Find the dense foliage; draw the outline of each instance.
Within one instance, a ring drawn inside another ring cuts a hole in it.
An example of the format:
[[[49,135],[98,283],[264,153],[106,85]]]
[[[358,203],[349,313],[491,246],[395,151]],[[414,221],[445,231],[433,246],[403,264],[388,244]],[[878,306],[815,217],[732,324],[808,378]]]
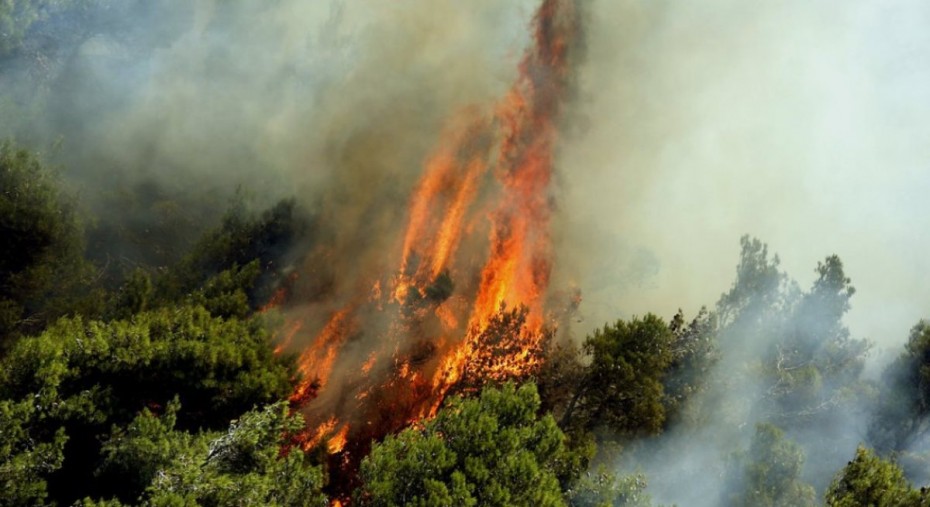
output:
[[[616,320],[575,343],[548,329],[529,337],[525,307],[503,308],[474,342],[482,352],[468,365],[438,415],[372,444],[355,477],[329,476],[346,472],[317,450],[305,453],[295,442],[306,423],[288,400],[298,379],[292,358],[273,352],[278,320],[265,306],[293,284],[293,268],[307,251],[326,249],[316,216],[291,198],[254,211],[239,194],[226,212],[194,219],[186,231],[198,231],[181,252],[166,253],[171,221],[138,231],[129,218],[118,227],[84,229],[94,218],[38,156],[6,143],[0,145],[0,418],[0,505],[325,505],[335,483],[358,485],[356,490],[334,492],[357,505],[492,505],[649,506],[649,475],[638,465],[666,461],[705,444],[719,453],[708,463],[682,474],[681,481],[709,481],[719,486],[717,504],[738,506],[815,505],[930,505],[926,490],[911,485],[930,482],[930,322],[914,325],[903,352],[876,381],[863,376],[871,343],[851,336],[843,321],[855,291],[839,257],[831,254],[816,266],[814,282],[805,290],[791,279],[763,242],[744,236],[734,283],[715,305],[689,319],[680,311],[668,320],[653,314]],[[456,296],[451,274],[444,272],[402,305],[408,321]],[[0,27],[12,16],[43,24],[68,2],[0,3]],[[517,378],[497,367],[499,359],[522,350],[526,366]],[[106,242],[128,239],[139,256],[115,250],[125,262],[109,263]],[[322,295],[330,283],[328,267],[302,289]],[[0,45],[0,52],[20,51],[25,31]]]
[[[203,308],[191,305],[135,314],[129,321],[98,322],[74,318],[61,320],[38,337],[21,339],[0,363],[0,392],[18,435],[9,445],[11,458],[29,459],[34,454],[45,456],[47,479],[54,485],[58,501],[72,500],[87,495],[117,495],[123,498],[139,493],[131,489],[138,481],[93,480],[99,458],[112,451],[100,440],[133,421],[137,413],[165,412],[172,424],[191,432],[225,427],[229,420],[258,404],[273,402],[288,395],[293,369],[272,354],[263,324],[258,320],[243,321],[213,317]],[[172,401],[188,408],[179,411]],[[54,453],[63,452],[64,464]]]
[[[558,479],[575,468],[583,457],[573,453],[565,446],[565,437],[551,416],[538,417],[539,398],[534,386],[528,384],[518,389],[508,383],[500,390],[488,388],[476,399],[451,398],[435,419],[425,422],[422,428],[407,429],[375,446],[361,465],[361,478],[364,484],[355,497],[359,505],[384,506],[436,506],[451,505],[474,506],[551,506],[564,505]]]
[[[833,507],[852,507],[864,505],[873,506],[901,507],[908,506],[913,507],[930,505],[930,492],[923,488],[919,490],[913,488],[906,479],[901,469],[894,463],[876,456],[872,450],[859,446],[854,457],[837,475],[826,493],[826,505]]]
[[[0,235],[3,243],[3,254],[0,258],[0,351],[9,346],[14,339],[24,333],[35,332],[76,305],[72,297],[89,273],[83,258],[82,231],[71,201],[61,191],[53,174],[44,167],[35,155],[6,143],[0,143]]]

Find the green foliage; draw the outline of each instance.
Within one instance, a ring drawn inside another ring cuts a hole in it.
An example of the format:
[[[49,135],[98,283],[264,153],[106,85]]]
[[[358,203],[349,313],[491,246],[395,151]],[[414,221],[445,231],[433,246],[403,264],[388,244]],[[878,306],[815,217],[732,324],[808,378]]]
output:
[[[535,387],[529,384],[519,388],[507,383],[502,389],[485,388],[478,399],[450,398],[434,419],[424,423],[422,427],[408,429],[375,445],[361,465],[362,486],[354,496],[359,505],[381,506],[417,505],[421,506],[464,505],[480,506],[565,505],[559,486],[559,475],[569,468],[577,466],[581,457],[567,450],[564,436],[550,416],[537,417],[540,401]]]
[[[323,480],[321,468],[310,463],[307,456],[297,449],[281,450],[287,445],[288,437],[303,428],[304,422],[300,415],[291,415],[285,401],[245,414],[231,424],[227,432],[211,439],[201,437],[175,454],[170,462],[160,469],[154,481],[145,493],[143,504],[151,506],[175,506],[179,505],[220,506],[234,505],[251,506],[324,506],[328,504],[322,492]]]
[[[109,437],[104,441],[101,451],[101,462],[94,474],[95,479],[111,486],[109,493],[126,502],[134,501],[143,490],[152,482],[157,472],[165,467],[179,455],[187,451],[193,444],[194,437],[187,433],[174,431],[180,405],[175,397],[167,406],[163,415],[158,416],[146,408],[125,428],[114,426]]]
[[[44,169],[37,158],[24,150],[18,150],[8,143],[0,143],[0,243],[4,244],[0,259],[0,353],[20,334],[41,330],[47,322],[65,313],[73,304],[67,298],[79,285],[88,272],[81,256],[82,250],[81,229],[69,201],[59,192],[58,183],[48,171]]]
[[[908,341],[905,347],[905,352],[899,360],[899,364],[891,366],[888,369],[892,369],[896,366],[901,367],[899,371],[905,371],[910,378],[909,387],[913,398],[916,411],[922,415],[930,414],[930,321],[921,321],[911,329]]]
[[[32,403],[36,410],[25,425],[39,442],[49,442],[61,427],[69,438],[63,468],[52,477],[58,500],[72,501],[90,494],[108,498],[107,482],[93,480],[98,456],[108,456],[109,464],[99,473],[119,471],[119,457],[125,449],[115,446],[112,427],[129,424],[142,409],[160,412],[176,395],[187,409],[179,412],[169,411],[168,418],[183,430],[214,429],[225,426],[229,420],[253,406],[281,399],[289,393],[293,366],[274,357],[262,321],[214,318],[203,307],[181,306],[136,314],[131,320],[106,323],[75,318],[61,320],[38,337],[21,339],[0,364],[0,399]],[[149,430],[143,418],[127,431],[140,433]],[[98,442],[105,437],[110,442],[104,450]]]
[[[882,392],[876,417],[869,429],[869,441],[881,451],[904,451],[911,441],[925,433],[927,420],[930,416],[930,321],[921,321],[912,328],[904,352],[886,368],[883,375]]]
[[[929,453],[925,444],[930,426],[930,360],[930,321],[920,321],[911,330],[903,353],[885,368],[882,378],[879,401],[875,404],[873,419],[868,429],[868,443],[883,453],[895,453],[898,465],[902,467],[909,478],[919,483],[926,483],[930,478]]]
[[[0,506],[41,505],[47,495],[47,483],[44,476],[62,467],[63,451],[67,438],[62,428],[49,435],[43,435],[31,426],[36,418],[37,409],[31,400],[16,402],[8,400],[0,400]]]
[[[248,290],[243,291],[248,298],[249,307],[254,310],[270,298],[272,289],[283,280],[292,260],[287,257],[293,247],[309,238],[312,231],[312,221],[307,211],[297,205],[295,200],[283,200],[260,215],[249,213],[240,197],[226,214],[220,227],[204,236],[187,256],[160,282],[159,291],[163,298],[170,301],[206,285],[215,277],[228,278],[215,283],[228,286],[230,282]],[[249,265],[257,262],[257,271]],[[250,278],[247,288],[242,281]]]
[[[837,475],[825,495],[826,505],[830,507],[856,507],[861,506],[904,507],[930,506],[930,492],[925,489],[915,490],[904,476],[903,472],[896,464],[882,459],[869,449],[860,446],[857,450],[854,460],[849,462]]]
[[[796,444],[784,438],[783,431],[769,424],[759,424],[756,429],[748,454],[742,453],[734,457],[729,479],[729,490],[725,495],[725,504],[737,507],[741,506],[754,507],[777,506],[793,507],[810,506],[816,505],[814,488],[799,479],[804,460],[803,450]]]
[[[840,410],[850,410],[868,390],[860,378],[870,345],[866,340],[852,340],[842,320],[850,305],[850,299],[855,292],[839,258],[833,254],[817,265],[817,278],[808,292],[802,293],[778,268],[778,259],[768,260],[767,247],[761,242],[744,237],[741,242],[743,248],[736,281],[730,291],[722,296],[718,306],[718,314],[722,316],[721,343],[736,359],[750,361],[762,353],[761,371],[767,384],[766,395],[758,409],[780,424],[788,426],[830,417]]]
[[[248,293],[254,285],[255,281],[260,275],[259,261],[257,259],[240,268],[236,264],[207,280],[203,287],[194,292],[192,301],[208,309],[212,315],[228,318],[232,317],[245,318],[251,313],[252,309],[249,304]]]
[[[744,236],[740,240],[741,252],[736,279],[728,292],[722,295],[717,306],[721,326],[734,328],[753,327],[770,315],[782,309],[795,294],[797,290],[784,273],[779,270],[780,259],[776,255],[769,261],[767,245],[755,238]]]
[[[4,0],[0,5],[0,58],[18,49],[27,31],[35,22],[45,18],[49,9],[60,2],[53,0]]]
[[[843,321],[855,291],[840,259],[834,255],[826,257],[815,269],[817,277],[808,291],[803,291],[780,270],[777,257],[769,259],[767,247],[761,242],[744,237],[736,281],[729,292],[721,297],[716,311],[720,317],[718,334],[725,367],[714,380],[713,392],[702,401],[713,400],[716,404],[703,404],[700,420],[720,420],[723,416],[729,423],[768,422],[783,428],[812,454],[819,457],[803,470],[804,478],[819,488],[825,488],[834,472],[832,465],[845,457],[842,452],[855,444],[860,437],[848,422],[860,418],[874,395],[872,384],[861,376],[871,345],[868,341],[852,339]],[[829,438],[824,438],[819,429],[825,427],[842,428]],[[732,392],[746,393],[735,401]]]
[[[586,369],[581,359],[580,351],[572,342],[563,344],[559,343],[551,344],[545,351],[545,359],[537,377],[536,381],[542,404],[542,411],[552,413],[557,420],[561,420],[565,415],[567,409],[583,381]]]
[[[674,359],[671,346],[675,337],[667,325],[657,316],[649,314],[642,318],[634,318],[628,322],[620,320],[612,326],[606,326],[587,338],[582,350],[592,358],[580,385],[562,420],[564,427],[580,428],[587,431],[602,427],[612,436],[631,437],[658,433],[662,429],[666,414],[663,402],[665,398],[663,380]]]
[[[652,504],[649,495],[645,493],[647,484],[644,476],[639,474],[624,476],[618,476],[601,466],[596,472],[586,472],[573,487],[566,492],[566,498],[570,507],[648,507]]]
[[[672,358],[664,379],[665,400],[664,401],[667,418],[666,427],[676,420],[681,420],[689,399],[706,390],[713,368],[721,358],[716,339],[717,329],[716,315],[702,308],[698,314],[690,323],[686,323],[683,312],[679,310],[668,326],[674,338],[671,344]]]

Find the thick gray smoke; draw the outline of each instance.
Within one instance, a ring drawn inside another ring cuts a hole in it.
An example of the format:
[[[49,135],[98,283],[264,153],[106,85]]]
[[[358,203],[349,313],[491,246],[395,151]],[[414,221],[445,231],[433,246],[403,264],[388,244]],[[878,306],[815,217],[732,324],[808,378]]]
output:
[[[5,59],[0,84],[4,92],[0,107],[4,120],[0,136],[14,136],[27,147],[44,152],[76,186],[98,220],[106,224],[136,213],[141,224],[170,216],[179,230],[186,223],[222,214],[235,187],[241,186],[262,206],[293,194],[307,204],[322,199],[338,203],[342,231],[351,238],[375,237],[370,228],[401,221],[409,193],[445,118],[467,105],[488,103],[511,83],[526,40],[534,2],[472,2],[467,6],[420,1],[402,4],[362,1],[245,3],[212,1],[112,2],[102,0],[89,5],[110,5],[109,9],[73,10],[36,24],[23,48]],[[113,214],[123,195],[138,195],[140,187],[154,196],[155,206],[123,206]],[[371,224],[365,209],[383,208],[379,223]]]
[[[872,339],[878,346],[869,372],[878,372],[889,354],[897,354],[911,326],[930,312],[930,233],[930,143],[930,5],[920,0],[784,2],[590,0],[585,54],[568,130],[560,145],[554,290],[578,286],[584,300],[571,333],[578,339],[605,322],[651,311],[669,318],[681,306],[692,316],[701,305],[713,305],[732,282],[742,233],[762,237],[780,256],[784,270],[809,288],[817,261],[838,253],[857,290],[847,321],[853,336]],[[380,0],[242,2],[165,0],[154,5],[136,1],[91,25],[65,17],[43,28],[49,35],[3,61],[0,77],[0,136],[12,135],[57,163],[101,222],[123,219],[130,210],[113,208],[120,194],[148,184],[172,202],[197,203],[191,209],[151,206],[138,212],[177,215],[220,214],[237,184],[249,189],[263,205],[289,194],[327,210],[339,223],[329,238],[335,251],[359,251],[376,258],[335,258],[327,268],[347,274],[342,284],[370,278],[356,267],[398,264],[382,252],[395,250],[409,195],[446,118],[468,105],[493,103],[513,81],[536,2]],[[746,444],[744,428],[759,419],[739,410],[711,422],[709,439],[673,441],[683,451],[641,463],[654,476],[654,497],[687,505],[714,505],[722,482],[705,478],[691,485],[690,498],[670,497],[676,477],[718,466],[729,451]],[[863,418],[837,430],[845,447],[860,440]],[[725,393],[730,400],[751,399],[764,386],[746,384]]]
[[[595,0],[588,32],[588,61],[581,74],[580,112],[585,128],[563,146],[561,165],[564,171],[562,258],[558,265],[565,280],[578,283],[585,299],[573,331],[576,338],[617,317],[655,312],[670,317],[679,306],[693,315],[701,305],[713,306],[735,276],[739,234],[748,233],[765,239],[782,260],[782,268],[806,289],[815,278],[814,267],[828,254],[838,253],[857,291],[845,320],[854,336],[875,342],[865,374],[874,377],[899,352],[911,326],[930,312],[930,289],[919,274],[930,270],[930,207],[925,196],[930,183],[926,138],[930,132],[930,37],[926,31],[930,10],[925,2],[906,0],[887,2],[780,2],[762,5],[730,0],[702,2],[660,2]],[[627,467],[646,471],[655,500],[688,505],[718,505],[725,485],[726,463],[734,451],[747,448],[755,424],[768,418],[752,411],[771,386],[744,369],[748,363],[724,352],[715,374],[717,405],[728,410],[712,414],[703,431],[670,431],[661,441],[648,444]],[[864,411],[824,424],[788,432],[808,452],[805,478],[823,483],[851,457],[856,444],[865,440],[870,416]],[[746,336],[755,354],[761,357],[772,344],[763,337]]]
[[[764,239],[780,254],[784,268],[806,286],[813,279],[815,262],[832,253],[840,255],[858,290],[848,321],[854,335],[867,337],[896,354],[911,325],[928,313],[930,289],[919,274],[929,271],[930,215],[925,189],[930,188],[927,136],[930,132],[930,36],[925,28],[930,20],[930,6],[917,0],[748,3],[735,0],[664,2],[595,0],[588,32],[588,61],[580,77],[587,129],[564,146],[562,164],[565,174],[562,218],[569,223],[565,254],[586,298],[581,334],[620,314],[673,313],[679,305],[693,313],[701,304],[713,304],[731,280],[738,253],[737,237],[747,233]]]

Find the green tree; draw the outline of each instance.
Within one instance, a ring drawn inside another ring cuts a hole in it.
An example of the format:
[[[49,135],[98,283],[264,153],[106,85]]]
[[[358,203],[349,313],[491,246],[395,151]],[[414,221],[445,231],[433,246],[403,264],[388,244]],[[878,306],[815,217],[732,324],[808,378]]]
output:
[[[850,299],[855,292],[839,258],[834,255],[826,258],[816,269],[818,276],[810,290],[801,297],[797,304],[780,325],[782,333],[769,356],[767,367],[774,381],[770,390],[776,411],[783,420],[815,417],[844,406],[856,405],[864,388],[860,379],[870,345],[866,340],[851,339],[842,319],[850,307]]]
[[[911,330],[903,353],[887,366],[882,376],[878,400],[875,404],[867,435],[869,444],[881,453],[895,453],[898,465],[902,467],[909,478],[919,483],[926,483],[930,478],[930,454],[925,443],[930,427],[930,362],[930,321],[920,321]]]
[[[219,277],[235,276],[241,270],[247,270],[250,278],[247,284],[240,283],[248,300],[249,308],[254,310],[267,302],[273,289],[286,280],[286,273],[295,259],[290,257],[295,246],[310,239],[314,232],[314,222],[308,211],[301,207],[293,200],[282,200],[261,214],[250,212],[242,197],[238,196],[223,218],[221,226],[203,236],[188,255],[172,268],[167,276],[159,280],[158,288],[162,298],[168,301],[176,300],[182,295],[208,285],[210,280]],[[257,269],[249,267],[255,261]]]
[[[160,467],[157,475],[143,497],[143,505],[156,506],[195,505],[220,507],[230,505],[287,507],[328,505],[322,492],[323,480],[322,469],[311,462],[308,456],[299,450],[288,446],[290,436],[301,430],[305,423],[301,416],[291,413],[285,401],[246,413],[232,423],[226,433],[201,436],[179,450],[166,466]]]
[[[217,319],[198,306],[182,306],[141,313],[127,321],[101,322],[74,318],[61,320],[39,336],[21,339],[0,364],[0,399],[16,403],[31,403],[35,408],[23,425],[36,442],[52,443],[61,429],[68,438],[61,469],[47,476],[51,499],[65,504],[88,495],[105,498],[111,496],[113,484],[93,477],[99,458],[107,454],[99,442],[112,439],[112,426],[126,427],[144,408],[161,415],[176,396],[185,409],[168,415],[182,431],[218,429],[254,405],[276,401],[290,393],[293,364],[274,355],[262,320]]]
[[[580,467],[581,456],[566,449],[565,437],[550,416],[537,417],[540,402],[535,386],[528,384],[518,389],[508,382],[501,389],[485,388],[477,399],[450,397],[434,419],[387,438],[373,447],[371,454],[362,461],[360,473],[362,485],[354,496],[359,505],[380,506],[401,506],[479,505],[486,506],[565,505],[558,478]]]
[[[8,143],[0,143],[0,243],[4,244],[0,258],[0,354],[20,335],[40,331],[47,323],[64,314],[75,305],[68,298],[80,285],[84,276],[89,273],[82,257],[82,234],[72,203],[61,192],[57,181],[40,163],[37,157]]]
[[[36,415],[36,406],[29,400],[14,402],[10,400],[0,400],[0,506],[42,505],[48,493],[46,476],[62,466],[64,445],[67,439],[62,428],[51,434],[44,435],[32,428]]]
[[[773,423],[783,428],[810,453],[821,457],[803,469],[804,478],[820,490],[827,486],[834,471],[831,464],[844,460],[840,450],[853,446],[861,437],[848,422],[861,419],[875,392],[873,384],[861,377],[871,344],[866,340],[851,339],[843,320],[855,291],[839,257],[831,254],[816,266],[816,280],[806,292],[779,270],[778,256],[770,258],[765,243],[744,237],[736,281],[729,292],[722,296],[715,312],[721,317],[718,332],[724,365],[715,376],[711,393],[702,399],[701,416],[704,420],[723,417],[736,424],[754,421]],[[822,427],[834,427],[843,429],[824,439]],[[738,389],[748,394],[736,400],[728,394]]]
[[[158,416],[146,408],[126,427],[114,426],[109,436],[103,443],[101,450],[101,461],[94,474],[96,480],[112,486],[108,492],[124,502],[131,502],[137,500],[138,496],[153,480],[157,472],[165,467],[192,446],[194,437],[190,433],[174,431],[180,405],[176,398],[167,404],[164,414]]]
[[[672,423],[683,419],[690,400],[707,389],[713,369],[720,359],[720,352],[717,347],[717,326],[716,315],[703,308],[689,324],[680,309],[668,325],[673,337],[671,345],[672,358],[663,381],[665,394],[666,428]]]
[[[772,314],[791,304],[791,300],[796,296],[797,289],[784,272],[779,269],[780,261],[777,255],[769,259],[768,246],[757,239],[744,236],[740,239],[741,249],[740,260],[737,266],[736,279],[728,292],[722,295],[717,304],[717,310],[721,326],[733,329],[752,328]],[[740,333],[731,333],[735,339]],[[728,347],[740,345],[727,343]]]
[[[582,380],[562,419],[562,427],[588,431],[603,427],[611,436],[632,437],[659,433],[666,418],[663,380],[674,359],[671,345],[676,337],[660,317],[649,314],[642,318],[634,318],[627,322],[620,320],[613,325],[597,330],[584,341],[583,352],[591,358]]]
[[[644,476],[640,474],[622,476],[618,476],[604,467],[599,467],[597,471],[585,473],[566,493],[566,498],[570,507],[649,507],[652,499],[645,492],[647,484]]]
[[[780,506],[791,507],[811,506],[815,505],[815,493],[813,487],[799,479],[804,462],[804,452],[797,444],[785,438],[783,432],[778,428],[769,424],[759,424],[757,428],[748,453],[739,453],[734,458],[728,479],[729,485],[724,500],[725,505],[755,507]]]
[[[930,321],[921,321],[912,328],[903,353],[887,366],[883,374],[880,400],[877,406],[875,419],[869,427],[869,441],[882,452],[901,451],[907,449],[913,440],[926,432],[928,420],[930,420]]]
[[[903,472],[895,463],[881,459],[872,451],[860,445],[854,458],[836,476],[825,495],[826,505],[830,507],[857,507],[861,506],[888,507],[914,507],[930,505],[930,493],[925,489],[914,489],[905,477]]]

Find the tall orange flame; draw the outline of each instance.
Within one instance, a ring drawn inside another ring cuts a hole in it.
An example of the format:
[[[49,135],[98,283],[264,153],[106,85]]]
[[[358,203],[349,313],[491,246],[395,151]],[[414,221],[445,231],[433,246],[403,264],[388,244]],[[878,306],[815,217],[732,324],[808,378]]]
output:
[[[524,377],[539,367],[547,320],[544,305],[549,283],[552,253],[549,231],[553,198],[550,190],[560,110],[569,85],[571,42],[577,37],[578,15],[575,0],[543,0],[534,20],[533,43],[520,62],[518,77],[501,101],[488,111],[470,107],[452,120],[440,136],[439,143],[424,163],[424,171],[410,198],[406,227],[398,244],[399,267],[358,285],[344,300],[355,302],[329,314],[325,324],[299,356],[299,369],[303,378],[292,399],[307,404],[308,424],[305,447],[325,444],[332,453],[362,453],[371,440],[435,413],[447,393],[466,379],[483,376],[492,381]],[[339,389],[331,388],[333,372],[339,367]],[[341,457],[337,464],[352,462]],[[282,347],[293,342],[286,337]]]

